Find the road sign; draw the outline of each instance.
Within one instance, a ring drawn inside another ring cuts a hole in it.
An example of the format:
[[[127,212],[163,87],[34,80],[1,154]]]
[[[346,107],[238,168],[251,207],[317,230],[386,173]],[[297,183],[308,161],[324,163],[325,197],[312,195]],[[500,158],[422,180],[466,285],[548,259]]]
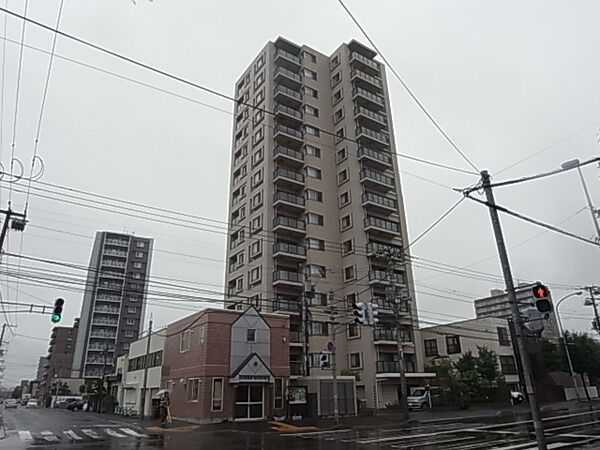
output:
[[[335,342],[331,341],[329,341],[326,346],[327,351],[331,352],[335,350],[336,347]]]

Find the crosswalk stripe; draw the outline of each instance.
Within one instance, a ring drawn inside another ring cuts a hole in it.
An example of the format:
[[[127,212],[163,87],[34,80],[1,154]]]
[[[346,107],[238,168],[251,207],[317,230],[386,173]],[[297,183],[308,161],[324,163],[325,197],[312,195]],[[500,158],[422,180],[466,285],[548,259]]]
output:
[[[147,435],[139,433],[135,431],[128,428],[120,428],[120,432],[121,431],[132,436],[139,437],[147,437]]]
[[[27,442],[27,441],[31,441],[34,439],[29,431],[18,431],[18,432],[20,439]]]
[[[83,429],[80,431],[93,439],[99,440],[104,438],[91,429]]]
[[[110,436],[120,438],[124,438],[127,436],[116,432],[116,431],[109,428],[105,428],[107,429],[104,429],[105,433],[109,435]]]
[[[56,442],[60,441],[60,438],[50,431],[49,430],[45,430],[40,433],[41,435],[46,441],[51,442]]]
[[[63,433],[68,437],[73,440],[83,440],[83,437],[82,437],[78,435],[72,430],[64,430]]]

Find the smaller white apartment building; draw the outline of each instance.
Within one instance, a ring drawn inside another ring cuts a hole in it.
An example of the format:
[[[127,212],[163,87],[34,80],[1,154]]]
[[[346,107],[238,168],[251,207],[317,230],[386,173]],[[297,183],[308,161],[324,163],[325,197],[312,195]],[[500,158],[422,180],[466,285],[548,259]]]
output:
[[[166,337],[166,328],[152,332],[150,339],[150,346],[147,350],[148,340],[148,335],[130,343],[128,354],[119,357],[117,361],[117,374],[121,373],[121,380],[117,386],[117,399],[119,406],[132,409],[139,414],[141,409],[144,374],[147,369],[144,415],[148,418],[152,412],[152,399],[160,389],[161,383],[163,354]]]
[[[477,355],[478,351],[477,347],[485,347],[495,352],[498,356],[499,368],[509,386],[518,386],[519,381],[517,364],[512,345],[508,321],[502,318],[488,317],[484,318],[473,319],[430,327],[421,329],[426,366],[436,358],[447,357],[453,360],[457,360],[464,354],[471,350],[473,355]]]

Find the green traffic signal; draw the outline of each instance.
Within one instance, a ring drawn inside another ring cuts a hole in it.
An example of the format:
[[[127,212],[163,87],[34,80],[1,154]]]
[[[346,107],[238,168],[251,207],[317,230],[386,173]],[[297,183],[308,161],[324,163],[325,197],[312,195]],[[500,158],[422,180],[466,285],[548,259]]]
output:
[[[63,308],[64,303],[64,299],[60,298],[58,298],[55,300],[53,312],[51,316],[51,322],[53,323],[57,323],[61,321]]]
[[[60,322],[61,318],[61,315],[57,314],[52,314],[51,318],[51,322],[56,323]]]

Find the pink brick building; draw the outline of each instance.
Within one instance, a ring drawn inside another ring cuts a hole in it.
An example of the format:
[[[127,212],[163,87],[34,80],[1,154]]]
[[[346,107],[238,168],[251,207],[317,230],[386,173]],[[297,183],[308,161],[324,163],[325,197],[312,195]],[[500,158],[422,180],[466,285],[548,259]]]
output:
[[[171,413],[172,417],[197,422],[210,422],[232,420],[260,420],[285,414],[285,391],[290,374],[289,355],[289,317],[275,314],[261,314],[252,306],[244,311],[213,309],[207,309],[170,324],[167,328],[162,377],[162,385],[171,390]]]

